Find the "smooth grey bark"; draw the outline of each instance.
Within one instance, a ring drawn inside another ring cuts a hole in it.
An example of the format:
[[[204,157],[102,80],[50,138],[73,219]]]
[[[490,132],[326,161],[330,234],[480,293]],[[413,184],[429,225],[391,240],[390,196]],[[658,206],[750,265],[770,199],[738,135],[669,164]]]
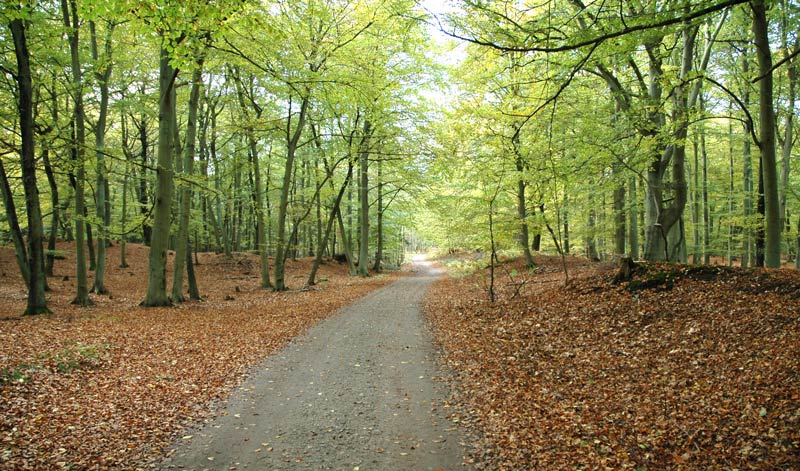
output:
[[[251,154],[254,176],[254,185],[255,209],[257,218],[256,225],[256,239],[257,247],[260,259],[261,275],[261,288],[268,289],[274,288],[270,279],[269,260],[269,248],[266,233],[267,222],[265,217],[264,200],[264,188],[262,180],[259,157],[255,140],[251,140],[250,144],[251,150]]]
[[[773,82],[772,59],[768,35],[769,26],[766,11],[766,0],[754,0],[750,2],[752,14],[752,25],[754,36],[754,40],[759,67],[759,141],[758,146],[761,154],[762,172],[764,193],[765,266],[771,268],[781,267],[781,246],[782,218],[780,213],[779,186],[777,169],[775,137],[775,116],[773,94]]]
[[[179,198],[179,225],[175,245],[175,256],[173,262],[173,280],[171,292],[171,298],[173,302],[183,302],[185,299],[183,295],[183,278],[187,257],[191,260],[189,248],[189,222],[191,210],[191,200],[192,196],[191,185],[185,181],[181,187]],[[202,85],[203,59],[199,58],[192,75],[190,96],[188,104],[188,117],[186,127],[185,143],[183,147],[183,156],[182,171],[183,175],[191,178],[194,171],[195,143],[197,135],[197,122],[199,101]]]
[[[617,185],[614,191],[613,198],[614,236],[615,244],[615,254],[623,257],[626,253],[626,224],[625,203],[626,191],[624,178],[622,175],[622,170],[619,165],[615,165],[612,170],[615,175],[617,181]]]
[[[753,178],[752,149],[750,136],[752,135],[752,123],[748,120],[744,120],[744,128],[745,138],[743,142],[743,185],[744,199],[743,203],[744,221],[744,225],[742,263],[742,267],[746,267],[754,262],[754,245],[753,222],[754,208],[753,193],[754,189]],[[742,75],[747,78],[750,74],[750,63],[748,55],[749,48],[745,47],[742,54]],[[742,96],[742,103],[746,110],[750,105],[750,88],[748,84],[743,87]]]
[[[710,264],[710,249],[711,227],[711,220],[709,203],[708,178],[708,156],[706,147],[705,130],[704,124],[701,122],[699,132],[700,146],[700,150],[702,158],[702,188],[703,210],[703,262],[706,266]]]
[[[701,208],[700,175],[698,134],[694,133],[692,142],[694,162],[693,171],[692,212],[693,232],[693,254],[692,258],[693,264],[699,264],[701,256],[700,218]]]
[[[360,232],[359,255],[357,271],[358,275],[364,277],[368,276],[369,252],[369,173],[368,175],[370,148],[371,138],[374,130],[368,118],[364,126],[364,134],[361,141],[359,151],[359,182]]]
[[[629,213],[628,236],[629,256],[634,260],[639,260],[639,226],[638,222],[639,218],[639,203],[637,193],[636,175],[629,178],[629,202],[630,208]]]
[[[789,228],[787,209],[787,196],[790,191],[790,173],[792,154],[794,143],[794,122],[796,90],[797,73],[795,69],[795,64],[791,64],[787,71],[787,75],[789,80],[787,95],[787,110],[786,114],[784,135],[782,136],[781,155],[782,162],[781,166],[780,185],[780,212],[782,220],[781,227]]]
[[[87,280],[85,232],[88,226],[85,220],[86,213],[84,188],[85,184],[85,164],[84,159],[85,137],[85,117],[84,112],[81,69],[79,54],[79,27],[76,0],[62,0],[61,5],[63,21],[67,31],[71,56],[72,82],[72,89],[74,106],[73,119],[75,123],[75,133],[73,147],[74,164],[77,170],[75,176],[75,217],[76,249],[76,295],[72,303],[78,305],[85,306],[91,304]]]
[[[376,246],[375,258],[373,266],[373,271],[379,274],[382,270],[382,267],[384,255],[384,242],[383,225],[384,211],[383,196],[384,183],[382,179],[383,175],[382,176],[383,159],[379,159],[378,164],[377,177],[378,181],[377,190],[377,212],[376,235]]]
[[[647,243],[644,256],[648,261],[667,260],[678,260],[680,245],[671,248],[670,234],[681,221],[687,198],[687,185],[685,179],[685,143],[688,127],[688,113],[689,107],[688,86],[684,84],[678,87],[673,94],[673,121],[676,127],[672,134],[672,143],[663,148],[656,150],[647,173],[647,235]],[[696,29],[685,26],[683,33],[683,51],[680,77],[685,81],[692,69]],[[651,99],[658,97],[654,102],[660,103],[663,91],[660,83],[655,83],[663,74],[661,58],[655,59],[655,53],[651,53],[651,91]],[[666,206],[665,193],[667,184],[665,178],[668,169],[671,169],[671,181],[672,199]],[[662,113],[657,119],[662,129],[666,124],[665,117]],[[679,241],[685,240],[680,236]]]
[[[21,159],[22,175],[28,221],[28,245],[27,249],[28,287],[27,304],[23,315],[49,314],[45,292],[46,278],[43,270],[44,262],[44,253],[42,248],[43,230],[36,175],[33,110],[33,89],[29,50],[27,44],[26,26],[23,19],[17,18],[8,23],[12,35],[17,66],[16,80],[18,89],[17,108],[20,126],[21,144]]]
[[[279,292],[287,289],[285,281],[285,265],[287,252],[286,225],[286,220],[293,173],[295,156],[305,123],[310,100],[307,94],[302,99],[297,121],[292,132],[291,105],[286,127],[287,152],[278,210],[277,232],[276,237],[277,241],[274,265],[274,289]]]
[[[353,165],[352,161],[348,161],[348,169],[346,178],[336,195],[327,221],[325,231],[316,254],[309,277],[306,283],[307,286],[312,286],[316,284],[316,274],[322,261],[323,253],[322,247],[326,246],[333,230],[334,222],[337,218],[341,222],[340,208],[345,192],[349,185],[353,175]],[[346,251],[349,266],[352,266],[348,252]]]
[[[341,235],[342,245],[348,266],[348,274],[353,276],[357,273],[355,264],[353,260],[352,240],[345,227],[341,211],[341,207],[336,215]]]
[[[174,171],[173,164],[175,147],[174,136],[175,98],[175,82],[178,72],[170,63],[170,56],[163,44],[160,51],[159,74],[159,123],[155,197],[154,212],[148,270],[148,285],[145,298],[141,304],[148,307],[169,306],[171,302],[166,289],[166,276],[167,254],[169,245],[172,203],[174,190]],[[161,40],[167,42],[166,37]]]
[[[258,148],[258,143],[250,116],[250,112],[246,102],[246,96],[254,110],[256,119],[261,117],[262,109],[256,102],[252,88],[253,84],[252,77],[250,81],[250,89],[246,89],[238,70],[232,70],[235,82],[240,109],[245,120],[245,133],[247,138],[252,188],[253,209],[255,220],[255,247],[259,253],[261,281],[260,285],[262,289],[272,289],[273,285],[270,279],[269,262],[269,247],[266,234],[266,227],[268,223],[265,218],[264,197],[265,191],[262,178]]]
[[[520,129],[514,125],[514,134],[511,140],[515,161],[515,167],[517,174],[517,186],[516,190],[517,208],[517,216],[519,220],[519,241],[523,250],[523,254],[526,263],[526,267],[531,268],[535,267],[530,248],[530,234],[527,213],[527,206],[526,191],[527,183],[525,177],[525,163],[520,149],[519,134]]]
[[[100,94],[100,99],[98,111],[98,118],[95,129],[96,172],[97,176],[95,192],[96,200],[96,213],[98,222],[95,275],[92,291],[97,294],[106,294],[108,291],[104,284],[106,268],[106,249],[108,238],[107,215],[106,208],[108,200],[106,190],[105,139],[109,99],[109,89],[108,82],[112,72],[113,64],[111,57],[111,40],[115,24],[107,23],[104,50],[104,56],[102,60],[103,67],[100,67],[101,60],[99,55],[95,21],[89,21],[92,57],[96,69],[95,76]]]

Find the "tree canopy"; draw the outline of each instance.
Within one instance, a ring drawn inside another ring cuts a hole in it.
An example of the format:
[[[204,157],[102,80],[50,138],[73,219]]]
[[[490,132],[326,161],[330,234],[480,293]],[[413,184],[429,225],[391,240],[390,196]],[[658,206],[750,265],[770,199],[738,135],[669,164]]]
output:
[[[5,2],[0,9],[0,104],[0,176],[4,208],[0,231],[16,252],[20,273],[29,289],[29,313],[46,312],[46,280],[58,255],[56,240],[76,241],[76,304],[109,292],[103,281],[107,243],[141,242],[151,247],[148,293],[142,293],[144,306],[166,305],[202,295],[202,283],[192,273],[193,251],[254,251],[260,253],[262,288],[292,289],[283,269],[288,259],[304,256],[343,258],[359,276],[402,264],[404,251],[435,246],[445,250],[507,251],[524,255],[530,267],[537,250],[598,260],[621,256],[686,262],[776,266],[799,259],[800,201],[794,130],[800,7],[789,0],[666,0],[585,2],[464,0],[443,4],[410,0],[152,1],[63,0],[59,2]],[[167,252],[175,251],[172,286],[167,278]],[[93,287],[87,284],[87,272],[95,270]],[[305,284],[315,284],[314,269]]]

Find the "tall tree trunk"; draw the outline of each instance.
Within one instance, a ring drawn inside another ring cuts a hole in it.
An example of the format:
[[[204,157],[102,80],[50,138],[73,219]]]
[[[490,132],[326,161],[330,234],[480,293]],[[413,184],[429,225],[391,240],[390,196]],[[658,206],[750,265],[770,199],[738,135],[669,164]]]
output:
[[[187,280],[189,299],[194,300],[201,300],[197,281],[194,268],[194,263],[192,259],[192,245],[187,236],[186,264],[187,276]]]
[[[530,237],[527,216],[526,187],[526,183],[524,171],[524,163],[521,152],[519,148],[519,136],[518,129],[515,128],[515,134],[512,140],[512,145],[515,156],[515,165],[517,173],[517,216],[520,222],[520,242],[527,267],[532,268],[535,266],[529,246]]]
[[[734,148],[733,125],[730,121],[728,126],[729,142],[729,174],[728,215],[729,219],[728,228],[727,255],[727,266],[733,266],[734,250],[734,239],[736,231],[736,225],[734,222],[734,207],[735,185]],[[729,107],[729,112],[732,116],[732,107]]]
[[[125,167],[125,174],[123,177],[122,193],[121,212],[121,233],[120,250],[120,268],[128,268],[129,266],[127,262],[127,247],[126,247],[128,235],[127,234],[127,197],[129,181],[129,166],[126,160]]]
[[[73,118],[75,123],[75,140],[73,144],[73,154],[76,158],[75,164],[77,171],[75,177],[75,222],[76,244],[76,296],[72,302],[77,305],[84,306],[91,304],[88,287],[85,253],[86,248],[85,231],[88,226],[85,221],[86,212],[84,191],[85,179],[85,164],[84,159],[85,137],[85,121],[82,91],[81,65],[79,55],[79,24],[77,14],[77,5],[75,0],[61,0],[61,6],[64,24],[68,31],[69,44],[71,55],[72,80],[74,108]]]
[[[11,237],[14,243],[15,253],[15,257],[26,288],[30,288],[30,273],[28,263],[28,255],[21,229],[19,225],[15,202],[12,191],[10,187],[8,177],[3,164],[2,159],[0,159],[0,189],[2,193],[4,207]]]
[[[797,230],[796,247],[797,255],[795,258],[795,267],[796,269],[800,269],[800,217],[798,217]]]
[[[704,259],[703,263],[707,266],[710,262],[710,243],[711,223],[709,203],[708,180],[708,158],[706,145],[704,124],[700,123],[700,150],[702,157],[702,174],[703,222],[703,253]]]
[[[307,286],[312,286],[316,284],[316,274],[322,261],[323,253],[322,247],[326,246],[333,230],[334,223],[337,218],[341,221],[340,209],[342,200],[346,190],[348,187],[353,174],[353,164],[351,160],[348,163],[348,170],[346,178],[339,190],[335,198],[326,224],[326,228],[318,250],[308,279],[306,283]],[[346,252],[349,265],[352,265],[349,258],[348,252]]]
[[[613,171],[616,175],[617,185],[613,197],[614,222],[615,232],[615,253],[620,256],[626,255],[626,225],[625,202],[625,196],[626,192],[625,185],[625,180],[622,174],[622,170],[619,165],[615,165]]]
[[[96,68],[95,77],[98,84],[100,95],[98,114],[98,119],[95,130],[96,168],[97,177],[95,193],[96,197],[96,212],[98,223],[98,231],[96,255],[95,277],[92,291],[97,294],[104,294],[108,292],[105,286],[107,234],[108,229],[106,208],[108,197],[106,191],[105,142],[109,97],[109,89],[108,82],[112,71],[111,50],[111,37],[115,26],[111,23],[107,24],[103,62],[104,67],[100,68],[100,57],[99,57],[95,22],[89,22],[92,51],[92,57]]]
[[[52,214],[48,244],[48,250],[46,255],[45,268],[45,272],[47,276],[54,276],[54,268],[55,254],[60,213],[59,208],[59,200],[58,187],[53,169],[49,157],[49,151],[46,147],[42,153],[42,157],[48,182],[50,189]]]
[[[629,202],[630,206],[629,219],[629,226],[628,235],[630,251],[630,256],[634,261],[639,259],[639,214],[639,203],[637,193],[636,175],[629,178]]]
[[[694,164],[692,200],[693,244],[693,264],[700,264],[701,252],[700,223],[701,193],[700,179],[699,150],[698,136],[696,132],[693,137],[693,150]]]
[[[16,79],[18,90],[17,108],[20,122],[22,175],[28,221],[28,245],[27,249],[28,285],[27,305],[24,315],[50,314],[45,297],[45,275],[43,271],[44,254],[42,248],[43,230],[36,175],[34,138],[33,100],[32,74],[24,20],[19,17],[10,22],[9,27],[12,34],[17,65]]]
[[[743,143],[743,163],[744,209],[743,249],[742,258],[742,267],[747,267],[753,262],[753,223],[752,221],[754,212],[753,197],[752,155],[751,150],[751,142],[749,137],[746,137]],[[749,136],[749,129],[746,134]],[[750,127],[746,125],[746,130]]]
[[[781,241],[782,221],[780,209],[775,141],[775,112],[773,106],[773,82],[772,59],[768,35],[768,23],[765,0],[752,0],[750,4],[753,15],[752,24],[760,74],[759,87],[759,147],[761,155],[762,173],[764,184],[765,217],[764,221],[765,229],[765,266],[772,268],[781,267]]]
[[[140,170],[138,192],[140,213],[143,219],[142,226],[142,240],[145,245],[150,246],[152,237],[152,227],[149,222],[150,218],[150,207],[147,190],[147,175],[149,142],[146,121],[143,113],[138,127],[141,150],[140,156],[141,164]]]
[[[50,189],[52,211],[52,215],[48,245],[48,250],[46,255],[45,270],[46,276],[54,276],[54,270],[55,254],[58,231],[60,215],[60,208],[58,187],[54,171],[49,158],[49,149],[45,148],[42,153],[42,158],[46,175]],[[52,115],[53,123],[58,123],[58,97],[54,86],[50,93],[50,97],[52,105]]]
[[[178,72],[170,63],[170,58],[166,46],[167,38],[162,38],[163,43],[160,52],[159,79],[159,127],[157,169],[154,212],[148,274],[148,286],[146,296],[141,304],[148,307],[167,306],[171,304],[166,288],[166,276],[167,252],[169,247],[171,214],[174,186],[174,172],[173,163],[175,147],[173,126],[175,113],[175,82]]]
[[[183,295],[183,276],[187,258],[191,260],[189,248],[189,222],[191,210],[191,201],[192,195],[191,186],[187,181],[181,187],[179,200],[180,204],[178,233],[176,238],[172,289],[171,296],[173,302],[183,302],[185,299]],[[199,101],[202,85],[203,60],[200,56],[192,75],[192,82],[188,107],[188,118],[186,128],[185,143],[183,147],[183,159],[182,172],[187,178],[192,178],[194,167],[195,143],[197,132],[197,121]]]
[[[341,232],[342,246],[348,266],[348,274],[352,276],[356,275],[357,271],[353,259],[352,240],[345,227],[340,208],[336,215],[340,231]]]
[[[759,217],[754,236],[755,256],[755,266],[761,267],[765,266],[766,252],[765,248],[766,234],[764,218],[765,212],[764,183],[763,164],[763,160],[759,159],[757,196],[756,213]]]
[[[294,161],[296,152],[305,122],[309,104],[309,96],[303,96],[297,122],[293,132],[291,128],[291,106],[286,128],[287,150],[287,158],[285,164],[278,211],[277,232],[276,236],[277,242],[276,253],[274,263],[275,291],[283,291],[287,289],[285,281],[285,265],[287,252],[286,221],[291,183],[294,167]]]
[[[382,271],[383,255],[384,250],[383,219],[384,214],[383,199],[383,190],[384,184],[382,178],[383,177],[382,172],[383,160],[379,158],[377,176],[378,180],[377,193],[377,216],[376,247],[375,259],[373,267],[374,272],[379,273]],[[524,245],[525,249],[529,253],[526,240]]]
[[[368,173],[370,149],[370,142],[373,131],[370,121],[366,119],[364,127],[364,135],[361,141],[359,153],[359,179],[360,231],[359,258],[357,271],[359,276],[363,277],[368,276],[369,238],[369,182]]]
[[[267,222],[265,218],[264,202],[264,190],[262,180],[261,171],[257,146],[254,136],[250,132],[250,153],[252,162],[254,177],[254,209],[256,213],[256,244],[260,259],[261,279],[261,288],[266,289],[272,289],[273,287],[270,277],[269,262],[269,248],[266,235],[266,228]]]
[[[781,153],[782,162],[781,169],[780,194],[780,212],[782,220],[781,226],[786,228],[786,233],[788,238],[790,226],[789,218],[787,212],[787,195],[790,190],[790,171],[793,147],[794,143],[794,122],[796,91],[796,79],[797,73],[795,69],[796,66],[794,62],[788,68],[787,73],[789,80],[787,96],[787,109],[784,136],[782,140]],[[791,241],[787,240],[789,246],[791,246]],[[796,256],[800,256],[799,252]]]

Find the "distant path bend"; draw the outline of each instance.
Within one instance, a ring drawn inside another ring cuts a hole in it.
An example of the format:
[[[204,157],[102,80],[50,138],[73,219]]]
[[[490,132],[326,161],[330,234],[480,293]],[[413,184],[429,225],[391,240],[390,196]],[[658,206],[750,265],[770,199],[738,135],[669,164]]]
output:
[[[444,419],[442,405],[447,396],[443,382],[434,379],[438,374],[432,338],[423,319],[420,303],[430,284],[439,274],[425,262],[417,262],[417,276],[407,277],[370,294],[317,325],[266,362],[229,400],[225,412],[183,442],[162,465],[182,469],[335,470],[450,471],[461,469],[464,452],[457,428]]]

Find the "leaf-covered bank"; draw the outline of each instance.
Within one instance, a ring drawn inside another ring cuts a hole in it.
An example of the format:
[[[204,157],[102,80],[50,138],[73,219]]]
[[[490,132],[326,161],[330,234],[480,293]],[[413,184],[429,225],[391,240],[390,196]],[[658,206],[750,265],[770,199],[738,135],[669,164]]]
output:
[[[512,298],[517,285],[508,283],[513,268],[523,273],[521,262],[511,262],[501,273],[499,301],[492,306],[485,291],[486,272],[442,280],[429,292],[426,309],[448,365],[454,370],[457,386],[455,418],[468,425],[478,439],[471,456],[482,469],[795,469],[800,455],[800,273],[788,270],[735,269],[656,264],[637,269],[631,283],[612,284],[615,273],[613,267],[589,266],[574,259],[569,262],[572,283],[564,288],[559,259],[538,257],[538,273],[525,275],[520,295]],[[516,283],[523,282],[523,276],[515,274]]]
[[[238,385],[249,368],[277,350],[302,331],[347,304],[394,279],[390,274],[363,279],[346,276],[346,267],[333,262],[322,266],[319,277],[322,282],[311,290],[278,293],[260,289],[258,255],[234,254],[232,260],[216,254],[200,254],[197,269],[206,302],[188,302],[173,308],[144,309],[138,306],[145,293],[148,248],[128,245],[128,268],[122,269],[110,262],[106,282],[112,296],[93,296],[94,307],[80,308],[69,304],[73,296],[72,254],[62,245],[67,260],[56,267],[56,277],[50,279],[50,300],[56,314],[44,317],[18,317],[25,302],[25,289],[14,270],[11,250],[0,250],[0,360],[0,468],[9,470],[40,469],[133,469],[160,458],[171,441],[184,435],[184,426],[208,416],[214,403]],[[287,282],[292,289],[301,287],[311,266],[309,258],[288,263]],[[119,246],[109,248],[110,260],[119,260]]]

